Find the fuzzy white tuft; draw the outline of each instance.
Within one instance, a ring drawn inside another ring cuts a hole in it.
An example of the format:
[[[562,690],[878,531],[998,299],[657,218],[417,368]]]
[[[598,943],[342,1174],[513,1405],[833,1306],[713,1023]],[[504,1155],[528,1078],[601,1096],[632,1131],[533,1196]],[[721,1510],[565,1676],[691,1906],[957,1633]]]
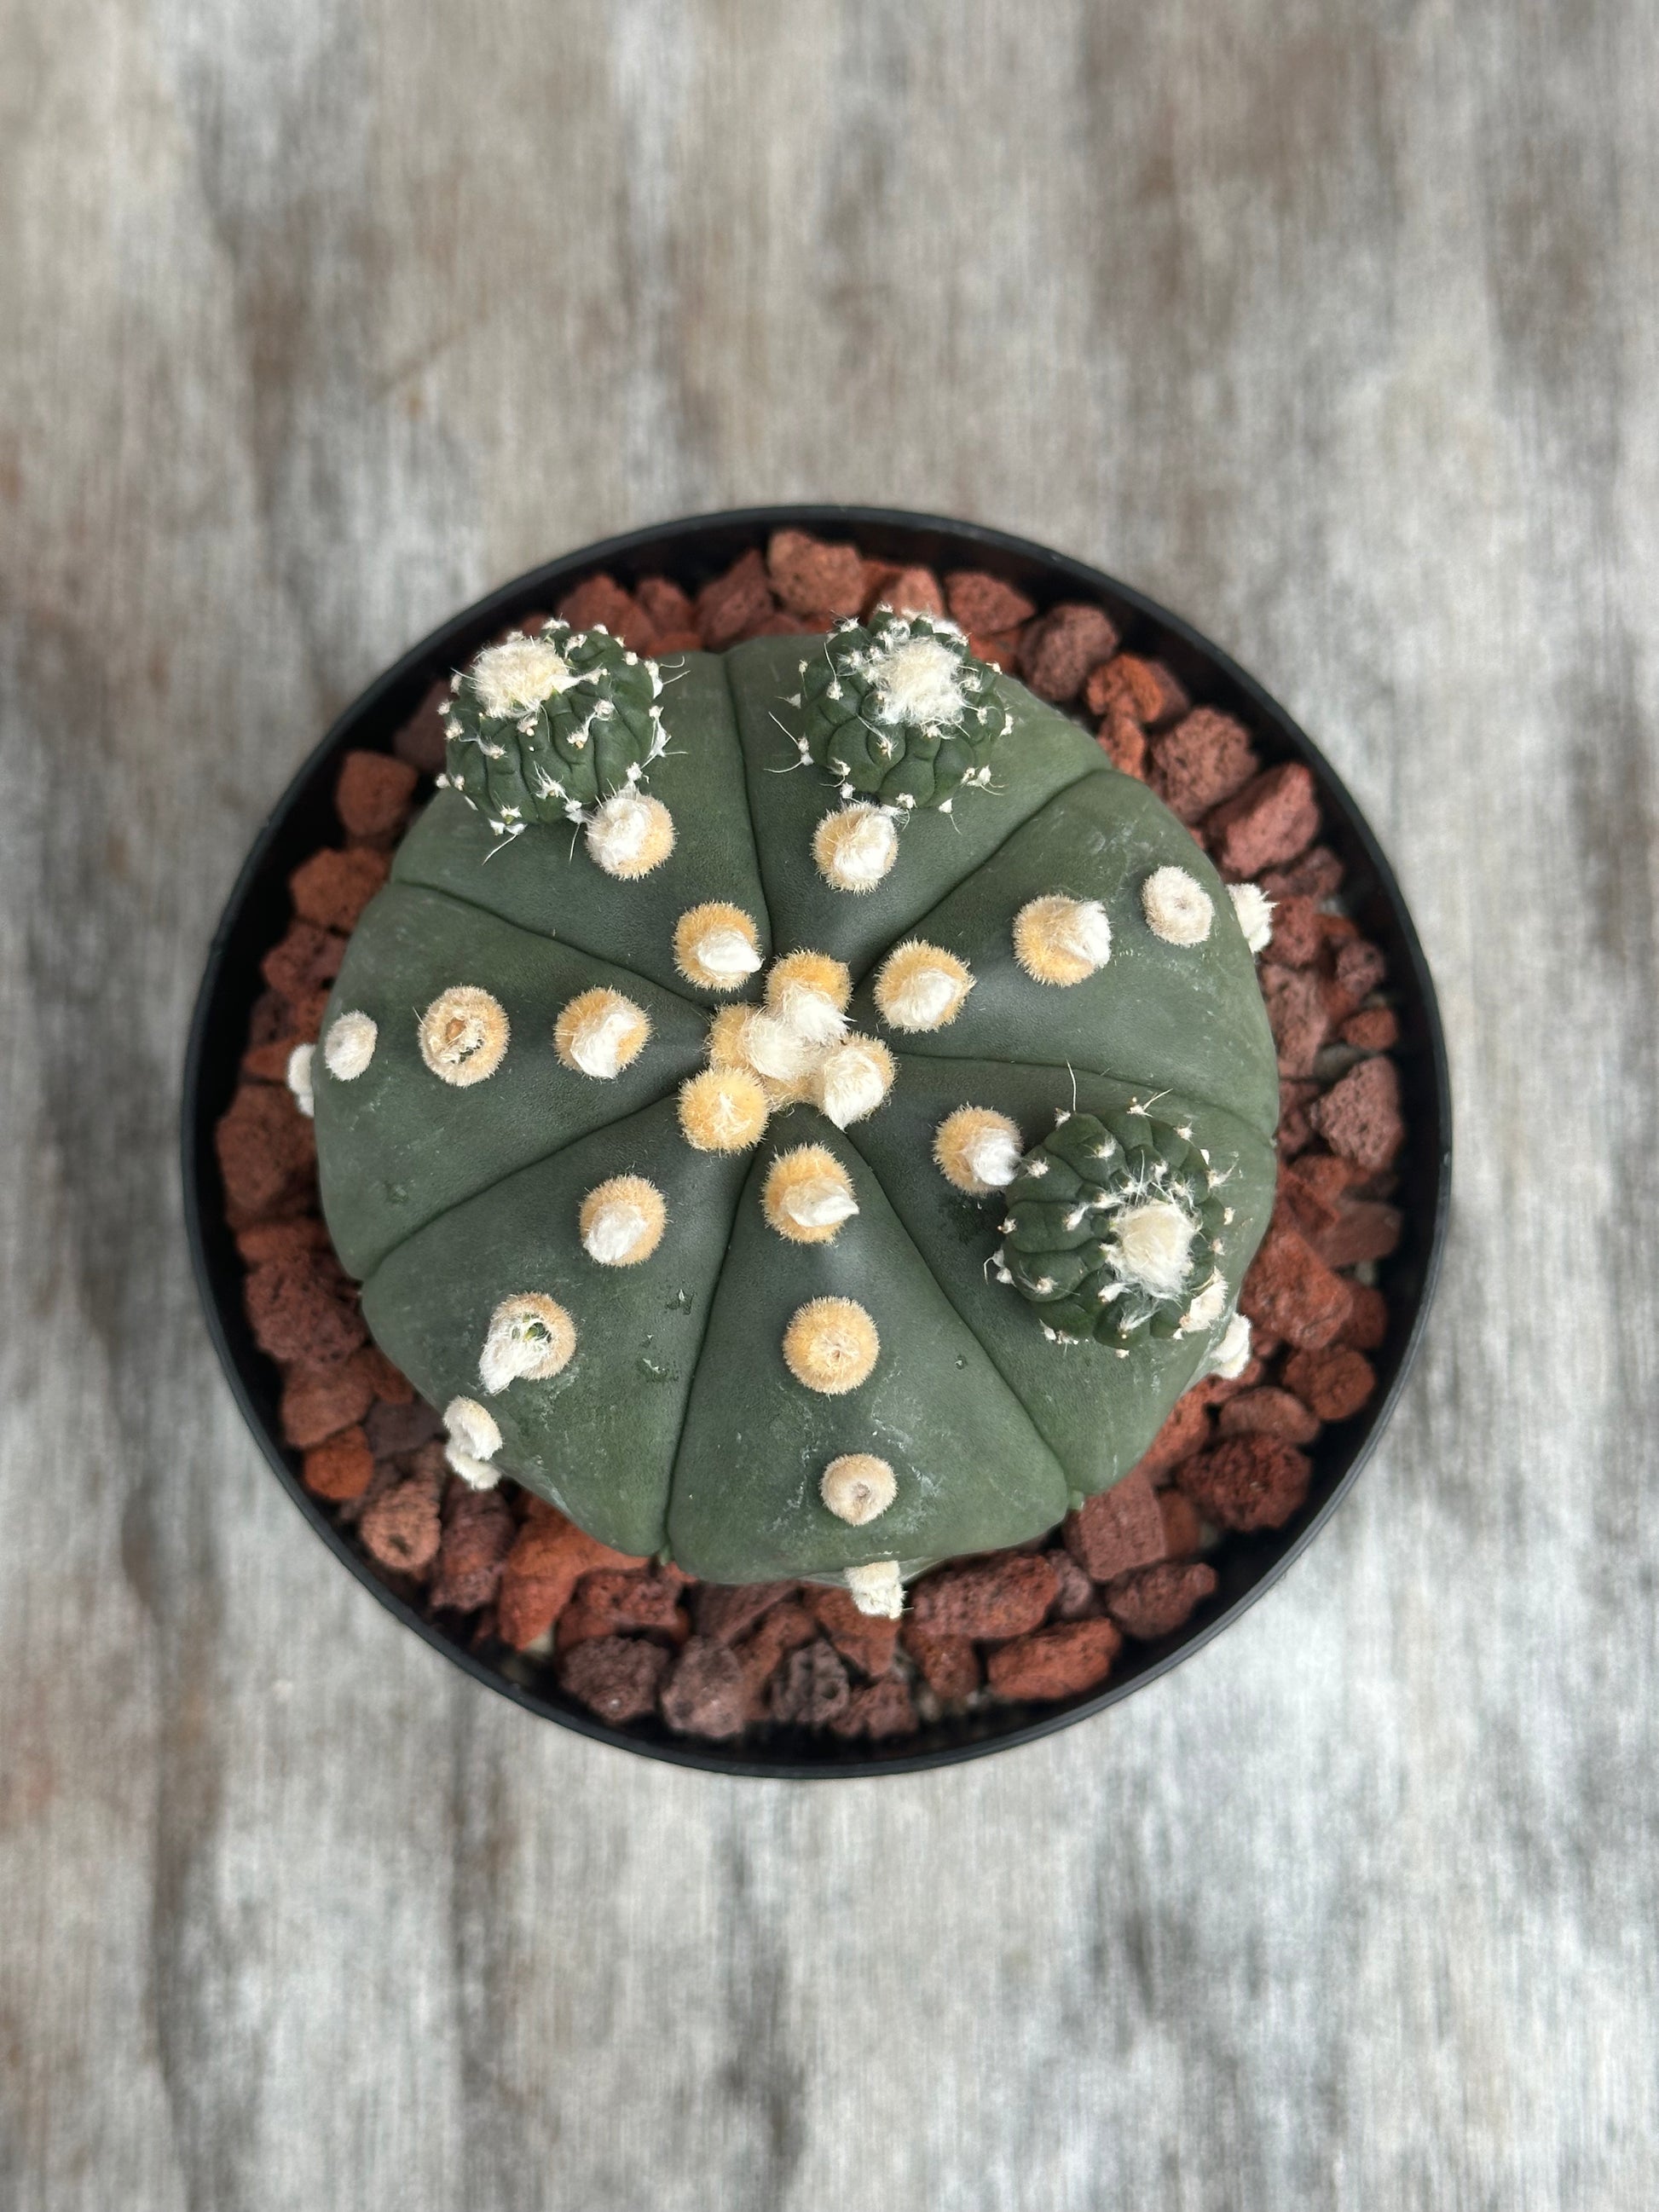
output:
[[[878,807],[855,803],[823,818],[812,840],[814,858],[824,879],[833,889],[856,893],[868,892],[890,872],[897,857],[897,833],[890,817]]]
[[[428,1006],[419,1024],[418,1040],[423,1062],[431,1073],[455,1087],[469,1087],[493,1074],[505,1055],[510,1038],[510,1026],[504,1008],[489,993],[474,986],[459,985],[446,990]]]
[[[624,1054],[635,1032],[638,1020],[633,1008],[626,1004],[612,1005],[579,1026],[570,1042],[571,1054],[579,1068],[590,1076],[604,1081],[616,1078],[624,1063]]]
[[[562,1370],[574,1352],[576,1340],[574,1326],[568,1311],[545,1293],[528,1292],[504,1298],[493,1311],[479,1361],[480,1381],[488,1395],[497,1395],[516,1379],[545,1380]],[[492,1416],[471,1400],[457,1399],[446,1412],[446,1425],[455,1431],[455,1407],[471,1407],[489,1426],[479,1436],[493,1435],[495,1442],[487,1444],[461,1433],[460,1443],[483,1458],[489,1458],[500,1446],[500,1433]]]
[[[1259,954],[1271,942],[1273,902],[1268,899],[1259,885],[1252,882],[1230,884],[1227,890],[1240,927],[1250,952]]]
[[[963,1158],[978,1182],[990,1188],[1005,1188],[1015,1179],[1022,1154],[1018,1138],[1002,1128],[986,1127],[976,1131],[963,1142]]]
[[[780,1203],[780,1208],[798,1228],[813,1230],[834,1227],[859,1213],[859,1206],[844,1183],[827,1175],[805,1180],[789,1189]]]
[[[785,1085],[802,1081],[812,1074],[823,1056],[823,1048],[785,1020],[763,1012],[755,1012],[749,1020],[744,1030],[744,1045],[748,1060],[757,1073]]]
[[[807,983],[789,982],[777,992],[776,1018],[799,1039],[821,1048],[839,1042],[845,1033],[847,1025],[845,1012],[823,991]]]
[[[311,1043],[302,1043],[295,1047],[288,1057],[285,1072],[287,1085],[301,1114],[309,1119],[314,1115],[314,1098],[313,1088],[313,1068],[314,1048]]]
[[[1247,1316],[1236,1312],[1231,1319],[1207,1364],[1209,1371],[1227,1380],[1235,1380],[1243,1374],[1251,1358],[1251,1324]]]
[[[447,1434],[445,1455],[453,1470],[475,1489],[495,1487],[500,1474],[488,1464],[502,1445],[500,1428],[487,1409],[471,1398],[457,1396],[447,1404],[443,1417]]]
[[[874,1455],[858,1453],[842,1455],[830,1463],[821,1479],[820,1494],[828,1510],[851,1526],[863,1526],[878,1517],[892,1504],[896,1494],[896,1479],[890,1463]]]
[[[1141,900],[1147,923],[1155,935],[1170,944],[1188,948],[1203,942],[1209,935],[1213,918],[1213,908],[1208,894],[1186,870],[1168,864],[1153,872],[1142,885]]]
[[[1214,1272],[1190,1302],[1182,1318],[1181,1326],[1183,1334],[1210,1330],[1220,1318],[1226,1304],[1228,1287],[1219,1270]]]
[[[590,856],[605,872],[623,880],[632,880],[649,872],[668,857],[675,843],[672,817],[661,802],[630,787],[617,793],[600,805],[586,830],[586,842]]]
[[[673,933],[676,964],[687,979],[704,988],[729,992],[737,988],[763,965],[755,922],[739,908],[716,901],[692,908],[680,916]]]
[[[828,1119],[842,1129],[872,1113],[883,1103],[893,1082],[894,1070],[891,1056],[878,1041],[854,1036],[826,1055],[817,1073],[817,1103]]]
[[[1009,1118],[990,1109],[968,1105],[956,1110],[940,1124],[935,1134],[933,1157],[952,1186],[971,1196],[984,1197],[1012,1182],[1018,1170],[1024,1147],[1018,1127]]]
[[[969,702],[961,683],[962,659],[935,636],[916,635],[872,655],[866,672],[875,690],[877,719],[888,723],[908,723],[927,727],[951,728],[960,721]]]
[[[562,693],[580,680],[557,647],[546,635],[533,640],[520,635],[483,650],[472,665],[471,675],[477,696],[485,714],[493,719],[519,718],[551,696]]]
[[[1111,954],[1111,927],[1106,911],[1099,900],[1075,898],[1056,892],[1030,901],[1015,916],[1012,934],[1016,957],[1027,974],[1039,982],[1066,988],[1084,981],[1106,964]]]
[[[342,1082],[354,1081],[366,1071],[372,1060],[378,1040],[378,1026],[373,1018],[359,1010],[341,1014],[330,1027],[324,1048],[325,1065],[331,1074]]]
[[[918,939],[897,946],[884,963],[874,985],[877,1005],[884,1018],[894,1028],[910,1033],[932,1032],[953,1021],[975,981],[965,963],[952,952]]]
[[[1117,1215],[1112,1237],[1113,1257],[1122,1275],[1158,1297],[1172,1297],[1179,1291],[1190,1266],[1190,1249],[1197,1224],[1178,1206],[1168,1200],[1154,1198]]]
[[[701,965],[724,986],[733,988],[761,967],[761,956],[752,943],[737,928],[727,926],[710,928],[696,941],[696,952]]]
[[[646,1178],[626,1175],[611,1178],[588,1192],[579,1211],[578,1227],[586,1252],[599,1264],[611,1267],[636,1265],[653,1254],[663,1237],[667,1211],[660,1191]]]
[[[846,1585],[859,1612],[869,1617],[898,1619],[903,1609],[903,1588],[897,1562],[885,1560],[848,1568],[845,1571]]]

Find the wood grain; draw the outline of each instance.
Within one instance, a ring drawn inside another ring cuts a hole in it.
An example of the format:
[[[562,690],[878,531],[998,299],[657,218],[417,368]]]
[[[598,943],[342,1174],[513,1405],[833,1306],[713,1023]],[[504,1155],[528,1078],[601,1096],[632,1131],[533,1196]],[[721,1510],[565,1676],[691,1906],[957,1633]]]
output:
[[[1389,0],[763,5],[759,1],[5,0],[0,80],[1,1084],[0,1349],[0,2202],[19,2212],[295,2212],[392,2203],[505,2212],[811,2208],[1637,2208],[1659,2195],[1659,1738],[1656,778],[1659,661],[1659,155],[1646,0]],[[951,1774],[820,1789],[739,1785],[635,1762],[526,1718],[447,1668],[332,1566],[263,1469],[212,1364],[185,1272],[173,1154],[185,1021],[211,926],[255,824],[327,717],[391,656],[465,597],[566,546],[677,510],[820,495],[961,512],[1073,549],[1188,611],[1287,701],[1358,790],[1413,899],[1452,1031],[1462,1152],[1455,1239],[1429,1350],[1381,1456],[1316,1550],[1247,1621],[1163,1685],[1051,1742]]]

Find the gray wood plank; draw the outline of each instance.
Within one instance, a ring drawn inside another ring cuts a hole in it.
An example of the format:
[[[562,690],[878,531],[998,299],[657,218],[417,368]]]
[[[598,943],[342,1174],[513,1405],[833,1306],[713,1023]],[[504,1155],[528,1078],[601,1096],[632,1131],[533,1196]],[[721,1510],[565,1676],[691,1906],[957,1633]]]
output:
[[[1658,2192],[1656,1571],[1656,714],[1659,490],[1653,8],[1642,0],[1164,5],[623,0],[434,9],[395,0],[7,0],[1,89],[0,1088],[10,1170],[0,1181],[0,2201],[23,2212],[297,2212],[376,2203],[511,2209],[939,2207],[1646,2207]],[[670,512],[826,495],[970,514],[1078,550],[1192,612],[1302,716],[1370,809],[1413,897],[1451,1023],[1462,1150],[1456,1235],[1431,1345],[1385,1449],[1332,1530],[1257,1613],[1168,1682],[1056,1741],[946,1776],[804,1791],[677,1774],[591,1747],[475,1692],[333,1570],[259,1465],[211,1364],[185,1274],[172,1160],[184,1024],[213,920],[257,822],[325,720],[392,654],[466,596],[568,545]]]

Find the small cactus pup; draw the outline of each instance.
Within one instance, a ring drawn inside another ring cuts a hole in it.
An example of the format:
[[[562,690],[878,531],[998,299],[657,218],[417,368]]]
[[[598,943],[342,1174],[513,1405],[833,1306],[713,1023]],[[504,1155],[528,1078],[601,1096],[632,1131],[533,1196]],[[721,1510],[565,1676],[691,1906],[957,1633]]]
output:
[[[514,1478],[606,1543],[718,1582],[817,1579],[888,1617],[927,1565],[1035,1539],[1133,1465],[1182,1389],[1249,1357],[1237,1291],[1273,1204],[1278,1073],[1249,945],[1264,918],[1229,895],[1185,828],[1074,723],[973,656],[949,623],[884,611],[817,640],[777,635],[655,666],[598,630],[514,630],[455,676],[448,702],[448,768],[348,945],[315,1052],[295,1076],[313,1103],[325,1213],[376,1340],[445,1417],[450,1464],[476,1486]]]

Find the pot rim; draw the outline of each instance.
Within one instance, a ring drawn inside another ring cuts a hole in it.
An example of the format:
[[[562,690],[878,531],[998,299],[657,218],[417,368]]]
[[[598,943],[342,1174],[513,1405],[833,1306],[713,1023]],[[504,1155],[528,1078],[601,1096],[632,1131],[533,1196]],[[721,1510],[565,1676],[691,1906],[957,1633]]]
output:
[[[641,528],[574,550],[498,586],[424,636],[347,705],[290,780],[254,840],[228,897],[207,955],[185,1056],[181,1132],[184,1215],[192,1266],[210,1340],[238,1405],[278,1480],[328,1547],[398,1620],[477,1680],[538,1716],[621,1750],[720,1774],[780,1779],[857,1778],[933,1770],[1031,1742],[1110,1707],[1167,1673],[1229,1627],[1304,1553],[1348,1493],[1395,1410],[1420,1346],[1440,1270],[1449,1222],[1452,1159],[1450,1076],[1444,1036],[1431,972],[1398,882],[1365,817],[1318,747],[1263,686],[1183,617],[1103,571],[1039,544],[980,525],[902,509],[789,503],[711,513]],[[1391,1324],[1392,1369],[1370,1406],[1312,1448],[1316,1497],[1282,1530],[1227,1541],[1224,1553],[1249,1546],[1255,1571],[1235,1595],[1207,1600],[1194,1620],[1099,1689],[1037,1710],[994,1707],[931,1727],[926,1748],[828,1745],[808,1759],[796,1739],[779,1757],[691,1737],[633,1734],[489,1662],[451,1638],[385,1584],[305,1487],[276,1426],[271,1364],[253,1344],[241,1310],[241,1266],[225,1222],[212,1136],[243,1052],[246,1022],[227,1042],[222,1023],[237,1007],[246,1015],[239,963],[258,937],[251,963],[257,991],[258,954],[275,940],[253,922],[273,865],[286,901],[284,840],[301,816],[327,813],[335,756],[355,744],[382,750],[435,678],[510,618],[555,600],[588,573],[716,574],[743,551],[786,528],[854,538],[863,555],[936,568],[975,567],[1018,581],[1042,609],[1078,597],[1105,605],[1137,641],[1205,672],[1201,702],[1246,708],[1253,735],[1268,737],[1268,757],[1304,761],[1317,783],[1326,836],[1360,863],[1390,942],[1390,978],[1415,1033],[1401,1067],[1415,1077],[1407,1158],[1419,1188],[1413,1203],[1402,1197],[1415,1281],[1403,1335]]]

